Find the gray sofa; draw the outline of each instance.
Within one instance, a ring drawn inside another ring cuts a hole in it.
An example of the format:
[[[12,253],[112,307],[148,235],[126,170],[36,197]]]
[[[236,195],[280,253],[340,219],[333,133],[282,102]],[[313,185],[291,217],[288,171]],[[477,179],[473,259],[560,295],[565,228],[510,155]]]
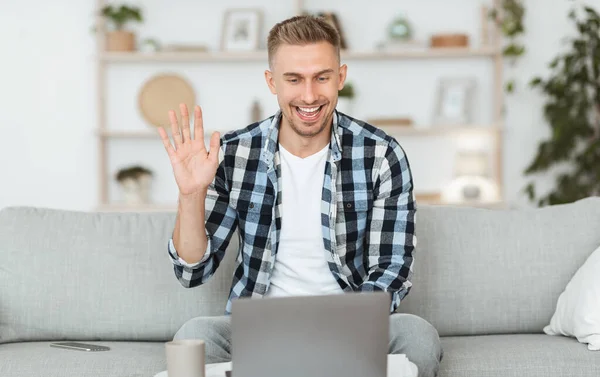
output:
[[[0,376],[5,377],[93,377],[150,377],[166,368],[164,344],[186,320],[196,316],[222,315],[229,288],[235,254],[235,241],[217,273],[207,285],[193,289],[183,288],[175,277],[165,248],[174,223],[174,213],[90,213],[27,207],[10,207],[0,210]],[[591,198],[570,204],[539,209],[505,210],[420,206],[417,219],[418,241],[413,289],[401,306],[400,311],[414,313],[428,319],[440,332],[445,353],[439,376],[600,376],[600,356],[571,338],[544,335],[542,329],[552,317],[558,296],[577,269],[600,243],[600,198]],[[89,353],[51,348],[48,343],[60,340],[92,341],[110,346],[110,352]]]

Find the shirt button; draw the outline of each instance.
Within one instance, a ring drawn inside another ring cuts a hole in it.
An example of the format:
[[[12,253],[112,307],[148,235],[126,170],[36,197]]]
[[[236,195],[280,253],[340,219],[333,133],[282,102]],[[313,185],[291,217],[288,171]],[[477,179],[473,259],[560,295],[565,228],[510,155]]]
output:
[[[346,208],[350,209],[351,207],[352,209],[352,203],[347,203],[346,206]]]
[[[251,209],[254,208],[254,203],[250,203],[249,205],[249,209],[250,207]]]

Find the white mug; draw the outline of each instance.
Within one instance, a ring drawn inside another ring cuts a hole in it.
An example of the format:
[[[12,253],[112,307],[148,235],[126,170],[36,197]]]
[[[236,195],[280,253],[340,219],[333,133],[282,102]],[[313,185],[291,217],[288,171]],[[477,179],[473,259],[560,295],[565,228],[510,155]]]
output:
[[[168,377],[205,377],[205,344],[204,340],[186,339],[169,341],[165,345]]]

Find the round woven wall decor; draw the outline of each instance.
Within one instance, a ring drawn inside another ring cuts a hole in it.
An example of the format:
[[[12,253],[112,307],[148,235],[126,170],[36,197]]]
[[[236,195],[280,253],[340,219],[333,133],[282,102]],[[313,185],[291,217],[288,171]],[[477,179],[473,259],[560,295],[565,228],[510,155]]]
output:
[[[196,103],[195,94],[191,84],[186,80],[180,76],[173,74],[161,74],[153,77],[146,81],[139,93],[139,105],[143,118],[150,124],[156,127],[163,126],[170,130],[169,110],[175,110],[180,120],[179,103],[186,103],[190,117],[193,120],[193,110]]]

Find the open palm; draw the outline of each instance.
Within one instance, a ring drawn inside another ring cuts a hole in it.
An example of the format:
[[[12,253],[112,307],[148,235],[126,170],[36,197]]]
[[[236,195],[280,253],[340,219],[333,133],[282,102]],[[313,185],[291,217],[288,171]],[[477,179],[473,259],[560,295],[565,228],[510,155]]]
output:
[[[218,167],[219,141],[220,136],[218,132],[213,133],[210,140],[210,150],[206,149],[205,145],[202,112],[200,107],[196,106],[194,110],[194,139],[191,136],[188,110],[186,104],[180,104],[181,126],[174,110],[170,110],[169,115],[174,146],[170,141],[166,131],[163,127],[159,127],[159,133],[169,157],[180,194],[185,195],[200,193],[207,190],[214,178]]]

